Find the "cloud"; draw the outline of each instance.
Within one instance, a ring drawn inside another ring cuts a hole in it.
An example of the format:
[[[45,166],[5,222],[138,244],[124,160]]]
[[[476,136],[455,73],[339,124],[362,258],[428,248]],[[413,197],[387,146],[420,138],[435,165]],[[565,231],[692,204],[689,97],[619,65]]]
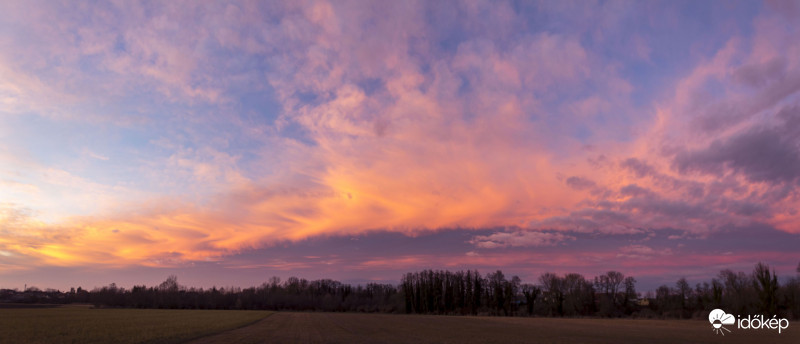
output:
[[[624,246],[619,249],[621,252],[630,254],[649,255],[659,254],[662,255],[667,254],[671,254],[671,250],[665,249],[657,251],[650,247],[643,245],[630,245],[628,246]]]
[[[596,183],[588,179],[583,178],[581,177],[573,176],[566,179],[566,184],[570,187],[577,190],[583,190],[592,188],[596,186]]]
[[[644,162],[643,162],[636,158],[627,158],[621,163],[621,167],[625,168],[635,173],[635,175],[639,178],[652,175],[656,173],[653,167]]]
[[[627,259],[646,260],[650,260],[662,256],[668,256],[673,254],[672,250],[668,248],[657,250],[645,245],[629,245],[618,248],[620,253],[617,254],[617,258]]]
[[[673,161],[673,166],[682,173],[697,172],[721,176],[730,171],[744,175],[749,180],[755,182],[784,183],[794,183],[800,176],[800,139],[800,108],[793,106],[780,110],[778,123],[773,126],[767,126],[759,125],[743,130],[724,139],[715,140],[707,148],[677,153]]]
[[[779,78],[785,71],[787,63],[784,57],[776,57],[763,63],[748,64],[738,67],[733,73],[733,79],[749,86],[756,87],[762,87],[774,80]]]
[[[629,31],[630,22],[660,18],[642,9],[620,11],[614,3],[591,8],[569,4],[545,4],[555,18],[533,27],[524,8],[504,3],[467,3],[444,7],[437,3],[394,2],[380,5],[320,2],[313,3],[215,4],[179,3],[87,6],[93,21],[68,8],[12,5],[2,18],[20,26],[20,34],[0,42],[0,105],[5,112],[47,121],[93,122],[79,131],[112,132],[107,142],[128,144],[85,154],[113,167],[93,175],[98,165],[71,161],[68,146],[62,161],[32,149],[36,164],[25,165],[3,158],[3,185],[16,185],[0,191],[3,197],[17,196],[35,214],[22,223],[8,215],[1,224],[23,229],[4,235],[4,252],[29,256],[49,264],[172,265],[208,260],[312,239],[389,232],[415,236],[434,231],[527,228],[473,236],[469,243],[479,248],[560,247],[582,234],[635,235],[669,229],[701,236],[731,224],[768,223],[786,231],[798,231],[796,178],[800,169],[797,143],[797,45],[790,25],[782,30],[757,20],[753,37],[711,37],[714,44],[697,43],[691,36],[680,50],[645,43],[654,27]],[[676,77],[640,76],[638,63],[659,64],[694,46],[704,46],[675,66],[656,68]],[[628,247],[628,254],[645,254],[645,247]],[[392,259],[375,259],[372,266],[389,266]],[[636,56],[613,55],[617,45]],[[425,257],[408,255],[409,262],[425,262]],[[277,266],[288,261],[270,260],[264,266]],[[602,251],[599,260],[616,254]],[[35,221],[50,216],[59,221]],[[118,153],[132,150],[127,159]]]
[[[108,161],[110,158],[107,156],[102,155],[89,151],[88,154],[92,158],[104,161]]]
[[[507,247],[526,247],[549,246],[553,246],[568,240],[575,240],[574,236],[567,235],[555,232],[527,231],[520,231],[511,232],[498,232],[485,236],[475,236],[469,242],[480,248],[489,249]]]

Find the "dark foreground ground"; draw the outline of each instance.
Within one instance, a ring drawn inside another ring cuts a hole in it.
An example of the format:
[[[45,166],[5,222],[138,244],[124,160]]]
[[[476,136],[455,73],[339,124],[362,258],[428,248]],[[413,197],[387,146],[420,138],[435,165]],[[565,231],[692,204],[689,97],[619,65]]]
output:
[[[277,312],[252,325],[193,341],[192,344],[253,343],[729,343],[800,343],[800,324],[793,323],[780,334],[772,330],[740,330],[730,325],[731,332],[724,336],[715,334],[707,321],[691,320],[578,319],[466,317],[340,313],[303,313]]]
[[[261,343],[717,343],[800,343],[800,322],[790,322],[789,328],[779,335],[776,330],[741,330],[728,325],[732,332],[723,336],[715,334],[707,321],[697,320],[570,319],[477,317],[339,313],[300,313],[288,312],[132,309],[95,309],[88,306],[75,305],[60,307],[17,307],[7,305],[0,308],[0,343],[111,343],[120,344],[147,343],[174,344],[187,342],[196,344]]]
[[[252,324],[268,316],[272,312],[264,311],[190,310],[130,309],[95,309],[88,305],[36,305],[2,304],[0,308],[0,344],[10,343],[19,344],[31,343],[54,344],[64,343],[99,344],[111,343],[120,344],[153,343],[168,344],[179,343],[209,335],[221,333]]]

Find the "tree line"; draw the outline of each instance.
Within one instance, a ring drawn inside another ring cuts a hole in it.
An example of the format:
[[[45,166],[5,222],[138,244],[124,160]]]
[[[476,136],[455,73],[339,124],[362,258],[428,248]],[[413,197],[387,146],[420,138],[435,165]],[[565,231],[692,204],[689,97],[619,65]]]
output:
[[[284,310],[307,311],[356,312],[400,312],[396,307],[399,299],[398,292],[395,286],[387,284],[370,283],[364,286],[355,286],[328,279],[310,281],[301,278],[291,277],[284,281],[276,276],[257,287],[243,288],[235,287],[221,288],[213,287],[208,289],[187,287],[179,284],[176,276],[172,275],[158,286],[135,285],[129,290],[112,284],[89,291],[79,288],[73,288],[68,292],[59,292],[49,298],[39,298],[37,302],[74,303],[88,303],[98,307],[143,308],[190,309]]]
[[[500,270],[483,276],[477,271],[440,271],[426,270],[404,275],[400,287],[404,300],[404,310],[408,313],[437,314],[482,314],[504,316],[617,316],[630,315],[636,310],[637,298],[635,287],[635,279],[616,271],[610,271],[591,280],[579,274],[573,273],[558,275],[554,273],[544,273],[539,278],[539,284],[523,284],[518,276],[507,278]]]
[[[78,287],[65,292],[51,289],[43,290],[33,287],[22,290],[0,289],[0,302],[29,303],[87,303],[102,307],[193,309],[239,309],[436,314],[457,315],[530,316],[572,317],[581,316],[671,318],[704,318],[711,309],[721,308],[730,313],[776,315],[800,319],[800,274],[780,284],[777,274],[766,265],[759,262],[750,273],[723,270],[710,280],[692,285],[683,277],[673,285],[665,285],[643,295],[637,292],[635,278],[613,270],[589,279],[578,273],[557,274],[550,272],[541,274],[535,283],[523,283],[518,276],[508,277],[500,270],[483,275],[476,270],[457,271],[437,270],[424,270],[403,275],[399,285],[373,283],[355,286],[328,279],[309,281],[295,276],[283,281],[275,276],[257,287],[195,288],[179,284],[176,276],[170,276],[157,286],[138,285],[128,289],[113,284],[89,290]]]
[[[654,294],[650,293],[645,297],[652,301],[647,309],[648,315],[655,314],[667,317],[682,318],[696,317],[716,308],[724,309],[727,313],[740,314],[762,314],[766,316],[777,315],[796,319],[800,318],[800,264],[797,269],[798,276],[793,277],[783,284],[779,283],[777,274],[765,264],[759,262],[750,274],[742,272],[737,272],[727,269],[720,271],[717,276],[708,281],[695,284],[693,288],[685,278],[680,278],[673,286],[661,285]]]

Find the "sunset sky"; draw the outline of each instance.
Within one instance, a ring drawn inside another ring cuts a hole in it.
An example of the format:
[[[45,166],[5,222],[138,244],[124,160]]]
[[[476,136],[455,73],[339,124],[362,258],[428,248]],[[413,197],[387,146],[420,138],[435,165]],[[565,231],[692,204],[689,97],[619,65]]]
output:
[[[760,260],[775,268],[780,277],[794,276],[800,257],[800,9],[798,2],[676,1],[496,1],[286,1],[160,1],[112,2],[0,1],[0,288],[51,287],[157,284],[173,273],[181,284],[196,286],[253,286],[273,276],[338,279],[349,283],[398,282],[402,273],[427,268],[497,270],[533,283],[542,272],[577,272],[589,277],[614,269],[636,277],[643,291],[685,276],[691,284],[708,280],[722,269],[749,271]]]

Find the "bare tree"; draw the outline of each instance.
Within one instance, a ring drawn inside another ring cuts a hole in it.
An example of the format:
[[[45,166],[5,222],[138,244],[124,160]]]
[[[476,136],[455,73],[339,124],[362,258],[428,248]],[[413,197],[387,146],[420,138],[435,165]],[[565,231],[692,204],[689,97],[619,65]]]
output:
[[[692,289],[685,277],[681,277],[676,283],[676,289],[678,294],[682,317],[686,317],[691,314],[687,314],[690,307],[689,302],[691,298],[692,294]]]
[[[565,313],[572,316],[577,315],[587,315],[594,314],[595,310],[594,301],[595,298],[593,285],[581,275],[576,273],[568,273],[563,278],[563,285],[565,306],[564,309]]]
[[[763,263],[759,262],[754,269],[753,274],[753,285],[757,292],[761,303],[761,311],[766,315],[775,314],[777,306],[776,298],[777,294],[778,286],[777,276],[774,270],[770,273],[769,266]]]
[[[522,288],[522,292],[525,298],[527,311],[529,316],[532,316],[534,313],[535,307],[535,301],[538,296],[541,292],[541,289],[537,286],[530,284],[524,284],[520,287]]]
[[[617,299],[617,295],[619,288],[619,286],[622,282],[624,278],[624,274],[620,272],[616,271],[607,271],[606,275],[609,287],[609,291],[612,295],[612,299],[615,305],[618,305]]]
[[[731,270],[728,269],[720,271],[719,276],[724,283],[725,289],[726,294],[732,295],[736,295],[741,294],[743,290],[747,287],[749,281],[748,277],[742,272],[737,273]]]
[[[170,275],[166,280],[159,285],[159,289],[162,291],[169,292],[177,292],[179,289],[179,285],[177,282],[177,276],[175,275]]]
[[[540,281],[547,294],[548,301],[551,303],[551,307],[555,309],[556,315],[563,316],[564,288],[564,280],[554,273],[545,273],[540,276]]]
[[[506,295],[504,291],[504,287],[507,282],[503,273],[499,269],[494,273],[488,273],[486,276],[492,301],[492,306],[494,307],[494,311],[498,314],[502,311],[507,314],[507,310],[505,306],[506,302]]]
[[[722,298],[724,286],[723,285],[718,279],[714,278],[712,278],[711,288],[712,292],[713,302],[715,307],[721,307],[722,302]]]
[[[747,313],[751,311],[752,300],[757,297],[752,289],[752,276],[741,272],[736,273],[731,270],[728,269],[720,271],[719,276],[725,287],[722,306],[727,307],[725,310],[741,314]]]
[[[624,302],[626,307],[631,299],[636,299],[637,295],[635,287],[635,283],[637,282],[635,278],[631,276],[629,276],[625,278],[623,283],[625,287],[625,300]]]
[[[517,276],[512,276],[511,280],[505,283],[504,294],[505,303],[505,307],[509,315],[514,316],[517,310],[517,305],[516,301],[519,290],[521,283],[521,279]]]

